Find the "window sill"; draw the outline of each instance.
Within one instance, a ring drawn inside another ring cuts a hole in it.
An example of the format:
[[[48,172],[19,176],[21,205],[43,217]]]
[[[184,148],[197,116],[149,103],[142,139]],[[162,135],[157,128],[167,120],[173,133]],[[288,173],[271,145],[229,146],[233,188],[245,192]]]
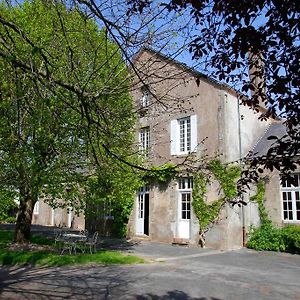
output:
[[[290,225],[295,224],[300,225],[300,220],[294,220],[296,221],[292,220],[284,220],[282,221],[283,223],[284,224]]]

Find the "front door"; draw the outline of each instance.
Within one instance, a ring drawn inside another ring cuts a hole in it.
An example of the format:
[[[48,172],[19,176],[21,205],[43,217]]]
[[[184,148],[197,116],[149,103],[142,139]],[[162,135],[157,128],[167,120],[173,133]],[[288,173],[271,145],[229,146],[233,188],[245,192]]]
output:
[[[177,237],[185,239],[189,239],[190,238],[191,216],[191,211],[192,183],[192,179],[190,178],[181,178],[178,183],[179,185],[178,204],[177,208],[178,214],[177,221],[178,219],[177,226]]]
[[[136,234],[150,235],[149,234],[149,188],[146,186],[140,189],[138,194],[137,201],[137,208],[136,227]]]

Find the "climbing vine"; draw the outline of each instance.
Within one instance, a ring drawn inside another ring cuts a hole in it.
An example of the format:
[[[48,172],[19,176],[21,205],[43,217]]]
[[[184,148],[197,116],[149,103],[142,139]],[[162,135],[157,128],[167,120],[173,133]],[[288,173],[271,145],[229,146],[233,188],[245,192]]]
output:
[[[236,166],[226,166],[222,164],[219,160],[212,160],[208,165],[208,170],[215,179],[217,179],[224,193],[224,196],[210,203],[205,203],[206,188],[210,181],[211,176],[207,176],[201,171],[195,174],[194,178],[193,195],[193,201],[192,203],[195,214],[199,220],[200,230],[199,235],[200,233],[199,241],[202,247],[205,245],[205,234],[208,229],[209,224],[213,223],[217,218],[219,214],[221,209],[228,200],[232,199],[237,196],[237,190],[236,181],[239,177],[241,173],[240,167]]]
[[[257,193],[249,199],[252,201],[254,201],[258,204],[259,216],[260,214],[261,225],[269,225],[271,224],[271,220],[269,218],[264,205],[265,189],[265,185],[263,181],[259,181],[257,185]]]
[[[170,163],[167,163],[161,166],[154,166],[143,176],[143,180],[148,184],[155,183],[159,183],[161,184],[166,183],[177,177],[179,172],[178,167]]]

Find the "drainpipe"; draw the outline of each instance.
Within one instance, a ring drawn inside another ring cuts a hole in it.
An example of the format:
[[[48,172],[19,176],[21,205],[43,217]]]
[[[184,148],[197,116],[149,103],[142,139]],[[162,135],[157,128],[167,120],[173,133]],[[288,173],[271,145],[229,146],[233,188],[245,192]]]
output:
[[[238,124],[238,138],[239,156],[239,162],[240,168],[242,165],[242,149],[241,130],[241,115],[240,110],[239,99],[237,99],[237,106]],[[243,247],[247,246],[246,245],[246,235],[245,216],[245,210],[244,205],[241,206],[242,214],[242,239]]]

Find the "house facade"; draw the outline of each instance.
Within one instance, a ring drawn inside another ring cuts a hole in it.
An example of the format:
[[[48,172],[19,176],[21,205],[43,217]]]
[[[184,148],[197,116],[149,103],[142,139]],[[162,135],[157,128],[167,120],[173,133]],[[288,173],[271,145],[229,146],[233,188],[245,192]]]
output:
[[[136,56],[135,67],[138,74],[142,74],[134,83],[133,95],[138,111],[139,117],[136,129],[136,141],[145,156],[146,166],[160,166],[166,163],[171,163],[182,166],[196,163],[207,157],[212,158],[219,154],[219,159],[224,163],[238,163],[255,145],[268,127],[271,121],[258,121],[258,114],[239,103],[236,92],[227,86],[214,81],[178,62],[170,59],[150,49],[145,48]],[[154,184],[141,188],[138,193],[128,227],[128,233],[130,238],[140,238],[158,242],[199,244],[199,224],[192,207],[193,174],[183,167],[181,175],[167,184]],[[241,247],[249,226],[259,224],[259,217],[256,204],[249,202],[248,206],[242,207],[226,205],[221,211],[218,221],[206,234],[206,245],[213,248],[224,249]],[[217,182],[212,182],[207,188],[206,202],[210,203],[219,198],[222,192]],[[254,191],[250,191],[243,196],[246,202]]]
[[[36,203],[33,212],[32,220],[32,224],[35,224],[47,226],[52,226],[68,228],[76,229],[80,230],[85,229],[85,218],[83,214],[77,216],[74,211],[70,207],[69,209],[57,208],[54,209],[46,203],[43,199],[39,199]]]

